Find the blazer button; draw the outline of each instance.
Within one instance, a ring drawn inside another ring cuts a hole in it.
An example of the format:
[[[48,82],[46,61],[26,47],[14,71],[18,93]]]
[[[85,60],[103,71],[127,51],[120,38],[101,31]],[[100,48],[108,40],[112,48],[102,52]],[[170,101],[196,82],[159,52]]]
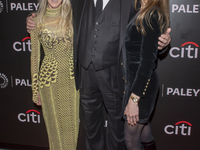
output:
[[[94,38],[97,38],[97,35],[94,35]]]
[[[95,29],[95,31],[100,31],[97,29]]]
[[[146,88],[148,87],[147,85]]]
[[[94,24],[99,25],[99,23],[97,22]]]
[[[123,66],[123,63],[121,63],[121,66]]]
[[[147,82],[147,84],[148,86],[149,82]]]
[[[143,90],[146,91],[146,89]]]
[[[145,92],[143,92],[143,95],[145,95]]]
[[[95,51],[97,49],[93,48],[92,47],[92,51]]]
[[[125,90],[123,93],[125,94]]]
[[[150,81],[150,79],[147,80]]]

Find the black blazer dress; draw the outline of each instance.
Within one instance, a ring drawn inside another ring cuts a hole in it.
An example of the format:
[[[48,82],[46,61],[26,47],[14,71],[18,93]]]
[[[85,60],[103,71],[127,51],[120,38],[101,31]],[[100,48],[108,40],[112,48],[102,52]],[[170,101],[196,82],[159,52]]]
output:
[[[135,23],[137,16],[136,14],[127,26],[126,35],[123,48],[122,50],[123,70],[125,86],[125,92],[123,98],[123,109],[124,111],[128,102],[131,92],[141,97],[138,104],[139,108],[139,123],[147,123],[154,108],[158,90],[159,85],[158,84],[158,77],[156,71],[156,66],[158,51],[158,38],[161,34],[158,23],[157,24],[158,19],[158,15],[156,10],[150,20],[151,22],[152,29],[148,26],[144,20],[143,23],[147,35],[143,35],[137,31]],[[123,115],[123,118],[126,119],[126,115]]]

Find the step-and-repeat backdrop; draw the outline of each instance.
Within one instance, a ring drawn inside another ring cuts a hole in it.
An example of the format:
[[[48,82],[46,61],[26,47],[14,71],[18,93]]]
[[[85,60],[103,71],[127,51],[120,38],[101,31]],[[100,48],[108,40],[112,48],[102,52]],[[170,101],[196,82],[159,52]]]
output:
[[[158,71],[160,82],[160,88],[157,102],[152,121],[152,131],[156,141],[158,150],[195,150],[199,148],[200,132],[200,72],[199,66],[200,62],[199,46],[200,44],[200,0],[170,0],[170,7],[171,20],[170,25],[172,29],[171,35],[172,39],[171,46],[168,52],[160,56],[158,63]],[[29,13],[37,10],[39,5],[37,0],[0,0],[0,143],[10,143],[24,145],[29,145],[41,147],[48,147],[48,141],[41,108],[33,104],[31,100],[31,88],[30,65],[31,42],[25,27],[25,20]],[[81,125],[78,149],[85,150],[84,145],[84,132]],[[107,123],[105,119],[105,129]]]

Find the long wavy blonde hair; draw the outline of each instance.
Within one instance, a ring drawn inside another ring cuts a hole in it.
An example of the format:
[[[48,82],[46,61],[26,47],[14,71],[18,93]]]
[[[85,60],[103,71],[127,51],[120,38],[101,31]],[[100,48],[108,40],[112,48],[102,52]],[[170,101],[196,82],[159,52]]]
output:
[[[70,1],[71,0],[63,0],[61,6],[60,5],[61,9],[59,21],[59,24],[58,25],[61,29],[63,36],[64,38],[68,29],[69,30],[70,29],[73,33],[72,18],[72,7]],[[38,25],[40,32],[42,29],[44,24],[44,20],[43,16],[45,15],[46,10],[48,6],[48,1],[46,0],[38,0],[40,5],[39,6],[39,10],[38,8],[36,23],[37,21],[37,27]]]
[[[158,15],[158,22],[161,33],[164,33],[167,29],[169,26],[169,0],[146,0],[145,2],[144,8],[141,8],[140,12],[136,20],[136,26],[138,31],[142,31],[141,32],[144,36],[146,33],[143,23],[144,20],[148,26],[153,30],[152,26],[151,25],[151,18],[155,11],[157,11]],[[141,3],[141,0],[135,0],[135,9],[137,10],[138,3],[142,4]]]

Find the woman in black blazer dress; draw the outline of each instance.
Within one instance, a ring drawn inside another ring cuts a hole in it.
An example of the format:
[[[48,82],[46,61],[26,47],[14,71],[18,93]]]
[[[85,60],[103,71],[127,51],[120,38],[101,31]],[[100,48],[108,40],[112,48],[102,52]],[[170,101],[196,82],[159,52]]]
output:
[[[150,129],[149,119],[154,108],[156,98],[158,90],[158,77],[156,71],[155,72],[157,58],[158,48],[158,37],[166,30],[169,25],[169,13],[168,8],[169,0],[140,0],[141,7],[139,12],[134,16],[130,22],[127,27],[126,36],[124,43],[123,54],[123,69],[125,84],[125,93],[123,99],[123,103],[124,113],[123,117],[125,120],[125,139],[126,145],[128,150],[141,150],[141,142],[145,150],[155,150],[155,144],[154,139],[151,133],[151,127]],[[139,6],[137,4],[139,0],[136,0],[135,6]]]

